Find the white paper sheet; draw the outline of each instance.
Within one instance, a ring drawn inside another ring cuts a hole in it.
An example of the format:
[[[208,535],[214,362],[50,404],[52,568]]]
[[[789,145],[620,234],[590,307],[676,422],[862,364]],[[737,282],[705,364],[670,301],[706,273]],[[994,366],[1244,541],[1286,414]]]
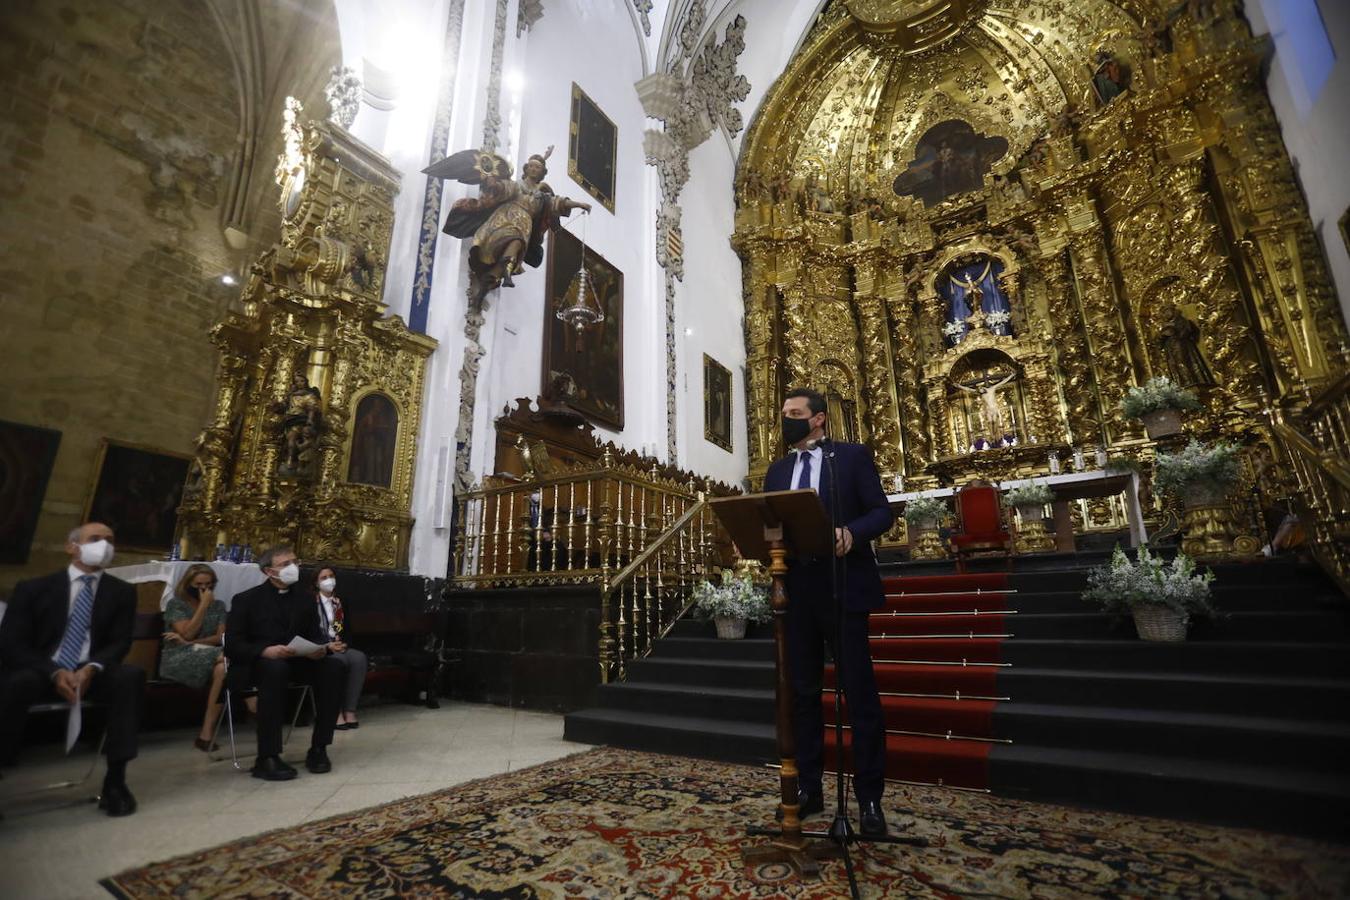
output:
[[[316,644],[300,636],[296,636],[291,640],[287,646],[290,649],[298,656],[309,656],[324,649],[323,645]]]
[[[69,754],[79,737],[82,726],[82,707],[78,691],[75,700],[71,705],[68,717],[66,736],[66,754]]]

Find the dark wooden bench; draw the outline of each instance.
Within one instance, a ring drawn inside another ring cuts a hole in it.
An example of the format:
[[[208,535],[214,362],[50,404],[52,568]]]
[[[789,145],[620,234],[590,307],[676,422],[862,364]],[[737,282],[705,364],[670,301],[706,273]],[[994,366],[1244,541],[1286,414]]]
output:
[[[395,689],[407,702],[424,702],[428,708],[439,708],[439,698],[446,661],[443,651],[443,617],[441,613],[424,611],[359,609],[353,611],[352,645],[366,653],[370,664],[365,683],[368,691],[383,695]]]

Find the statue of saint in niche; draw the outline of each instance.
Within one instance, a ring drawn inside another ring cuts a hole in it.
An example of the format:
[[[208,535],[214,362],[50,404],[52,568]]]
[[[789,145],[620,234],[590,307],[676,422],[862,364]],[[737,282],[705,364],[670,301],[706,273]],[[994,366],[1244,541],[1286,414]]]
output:
[[[493,153],[476,150],[460,151],[422,170],[430,176],[479,186],[479,197],[456,200],[442,229],[448,235],[473,241],[469,255],[474,297],[479,299],[498,286],[514,287],[512,276],[521,273],[525,264],[537,268],[543,261],[543,237],[545,232],[560,226],[561,220],[575,209],[590,211],[592,205],[556,195],[544,179],[547,173],[546,160],[553,150],[551,145],[544,154],[532,154],[523,166],[520,181],[513,180],[511,167],[503,158]]]
[[[318,435],[322,427],[322,398],[317,388],[311,386],[304,372],[296,372],[291,379],[291,389],[285,402],[276,405],[275,410],[281,417],[282,446],[278,472],[281,476],[312,476]]]
[[[893,183],[895,195],[913,197],[930,206],[957,194],[983,189],[983,178],[995,161],[1004,156],[1008,149],[1007,139],[997,136],[988,137],[975,132],[970,124],[961,120],[948,120],[931,127],[917,142],[914,157]]]
[[[1101,105],[1105,106],[1130,87],[1132,76],[1131,68],[1109,51],[1104,49],[1097,51],[1096,64],[1092,80],[1094,90]]]
[[[1216,383],[1199,347],[1200,332],[1197,324],[1185,316],[1181,310],[1174,308],[1171,318],[1160,332],[1160,342],[1169,376],[1176,383],[1185,387],[1209,387]]]

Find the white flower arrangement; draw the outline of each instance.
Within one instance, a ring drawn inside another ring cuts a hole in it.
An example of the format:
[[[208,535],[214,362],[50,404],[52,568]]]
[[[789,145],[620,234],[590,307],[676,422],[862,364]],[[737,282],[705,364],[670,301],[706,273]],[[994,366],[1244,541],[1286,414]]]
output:
[[[1137,419],[1149,413],[1167,410],[1183,411],[1200,409],[1201,405],[1194,393],[1181,387],[1166,377],[1154,377],[1141,386],[1129,388],[1120,404],[1123,414],[1128,418]]]
[[[964,320],[954,320],[943,325],[942,331],[945,336],[952,338],[959,338],[966,332],[967,326]]]
[[[1208,446],[1192,439],[1181,452],[1176,454],[1160,453],[1156,456],[1153,486],[1155,491],[1164,494],[1181,495],[1193,488],[1203,487],[1218,491],[1225,491],[1236,483],[1239,475],[1238,446],[1224,441]]]
[[[724,618],[742,618],[752,622],[768,622],[772,617],[772,609],[769,601],[767,588],[755,584],[750,574],[738,574],[727,568],[722,572],[720,584],[715,585],[705,580],[698,583],[692,593],[695,609],[699,617],[705,619]]]
[[[1125,611],[1142,604],[1160,604],[1176,611],[1187,624],[1193,614],[1215,615],[1216,611],[1211,604],[1211,584],[1214,579],[1213,572],[1197,573],[1194,561],[1180,552],[1169,564],[1143,546],[1139,548],[1137,561],[1131,561],[1118,544],[1109,563],[1092,570],[1088,577],[1089,589],[1083,593],[1083,599],[1098,603],[1109,611]]]
[[[1005,505],[1009,507],[1032,506],[1042,506],[1053,501],[1053,493],[1049,486],[1043,482],[1034,481],[1012,488],[1004,492],[1003,497]]]
[[[997,327],[1008,323],[1011,319],[1011,313],[1007,311],[994,311],[985,314],[985,322],[991,327]]]
[[[939,498],[928,496],[920,496],[907,502],[903,514],[907,524],[912,526],[925,522],[937,522],[947,514],[947,506],[945,501]]]

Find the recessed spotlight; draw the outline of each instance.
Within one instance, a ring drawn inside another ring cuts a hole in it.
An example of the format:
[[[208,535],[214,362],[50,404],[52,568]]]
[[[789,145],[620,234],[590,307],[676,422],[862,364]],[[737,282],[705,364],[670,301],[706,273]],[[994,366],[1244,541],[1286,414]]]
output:
[[[691,336],[695,333],[692,327],[687,327],[685,330],[685,336]]]
[[[232,274],[227,273],[221,276],[221,282],[226,285],[231,286],[235,285],[237,282],[235,278]]]

